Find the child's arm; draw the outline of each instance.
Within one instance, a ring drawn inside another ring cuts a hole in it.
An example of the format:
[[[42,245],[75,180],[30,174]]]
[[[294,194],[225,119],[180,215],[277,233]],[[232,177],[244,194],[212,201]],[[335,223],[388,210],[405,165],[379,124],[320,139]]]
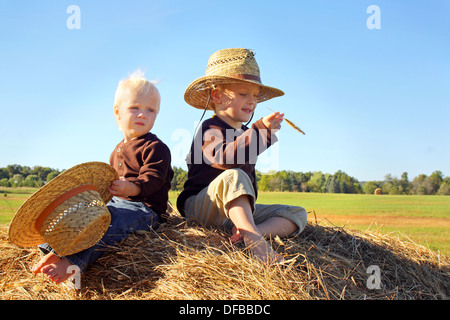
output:
[[[171,165],[170,149],[160,140],[146,142],[138,147],[131,153],[127,153],[125,157],[127,162],[126,166],[120,164],[124,159],[117,160],[115,156],[117,150],[113,151],[110,158],[110,163],[119,173],[120,179],[114,181],[111,185],[109,190],[112,195],[116,196],[127,197],[134,201],[144,201],[152,194],[159,191],[166,182]]]
[[[140,188],[139,192],[131,197],[133,201],[142,201],[161,189],[161,187],[165,184],[171,164],[171,160],[170,149],[163,143],[159,141],[153,141],[142,153],[139,157],[143,158],[143,163],[140,165],[138,177],[127,177],[128,182],[135,185]]]
[[[203,154],[211,166],[223,170],[241,167],[249,163],[256,163],[256,157],[278,140],[273,134],[280,129],[280,124],[283,120],[284,115],[277,112],[274,113],[259,120],[254,123],[251,128],[245,131],[234,139],[234,135],[227,132],[232,129],[227,129],[212,127],[206,128],[202,149]]]

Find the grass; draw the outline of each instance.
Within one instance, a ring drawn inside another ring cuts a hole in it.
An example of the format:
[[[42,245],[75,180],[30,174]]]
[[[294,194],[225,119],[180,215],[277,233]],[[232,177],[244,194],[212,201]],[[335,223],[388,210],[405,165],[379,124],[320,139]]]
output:
[[[0,224],[5,224],[10,222],[15,213],[27,198],[29,198],[34,192],[39,190],[34,188],[10,188],[0,187]]]
[[[313,220],[319,223],[331,223],[337,226],[344,226],[363,231],[371,227],[379,228],[382,233],[393,233],[401,238],[408,238],[435,251],[439,251],[443,254],[450,256],[450,200],[450,196],[390,195],[323,194],[313,193],[266,192],[259,192],[258,203],[271,204],[279,203],[302,206],[309,212],[309,220]],[[20,206],[29,196],[37,190],[32,188],[0,188],[0,224],[7,224]],[[175,205],[178,192],[170,191],[169,200]]]
[[[335,215],[372,215],[387,216],[391,215],[400,216],[405,216],[441,218],[449,218],[450,208],[450,197],[444,196],[398,195],[376,195],[354,194],[288,193],[282,192],[260,192],[258,202],[263,203],[283,203],[293,205],[301,205],[308,210],[315,210],[316,214]]]

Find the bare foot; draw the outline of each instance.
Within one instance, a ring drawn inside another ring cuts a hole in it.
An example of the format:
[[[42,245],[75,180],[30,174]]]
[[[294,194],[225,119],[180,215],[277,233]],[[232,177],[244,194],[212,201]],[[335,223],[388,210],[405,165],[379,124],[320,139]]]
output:
[[[284,261],[283,257],[276,252],[272,248],[262,236],[255,234],[249,234],[244,237],[245,245],[250,249],[252,253],[255,257],[263,262],[270,264],[278,264]]]
[[[69,260],[65,259],[61,259],[60,257],[55,254],[51,252],[45,256],[31,269],[34,274],[41,272],[48,276],[51,280],[58,284],[68,279],[72,274],[67,272],[69,267],[73,264]]]
[[[243,240],[244,239],[242,235],[240,233],[239,229],[238,229],[234,226],[233,225],[232,232],[232,237],[231,235],[230,240],[232,244],[237,243]]]
[[[47,254],[42,258],[42,259],[31,268],[32,273],[35,275],[41,272],[42,267],[46,266],[46,265],[54,263],[60,260],[59,256],[58,256],[52,252],[51,252]]]
[[[50,264],[42,268],[42,272],[48,276],[51,280],[57,284],[58,284],[68,279],[72,274],[73,273],[67,273],[68,269],[72,264],[69,260],[65,259],[64,259],[52,264]]]

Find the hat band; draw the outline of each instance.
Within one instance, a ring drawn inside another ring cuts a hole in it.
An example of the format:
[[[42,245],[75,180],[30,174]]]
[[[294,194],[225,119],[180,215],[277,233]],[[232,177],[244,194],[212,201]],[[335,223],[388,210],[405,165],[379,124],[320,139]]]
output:
[[[228,77],[236,78],[237,79],[248,80],[259,81],[257,82],[261,83],[261,78],[258,76],[253,75],[249,74],[237,74],[235,75],[228,75]]]
[[[35,231],[39,232],[45,220],[49,215],[52,212],[60,205],[69,199],[76,195],[86,191],[98,191],[95,185],[90,184],[86,184],[74,188],[68,191],[57,198],[46,207],[36,221],[35,226]]]

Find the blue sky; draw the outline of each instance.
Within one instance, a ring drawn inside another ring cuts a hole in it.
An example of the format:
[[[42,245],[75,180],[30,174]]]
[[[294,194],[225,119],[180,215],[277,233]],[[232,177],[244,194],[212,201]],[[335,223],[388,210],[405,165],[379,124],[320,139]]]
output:
[[[39,165],[63,170],[86,161],[108,161],[111,152],[122,136],[116,125],[112,111],[113,97],[117,82],[139,68],[145,70],[148,78],[157,80],[162,99],[161,110],[153,130],[172,150],[173,165],[186,169],[184,158],[191,141],[192,132],[202,113],[184,103],[183,94],[190,82],[204,74],[208,57],[217,50],[232,47],[245,47],[255,51],[263,83],[282,89],[286,95],[258,105],[254,120],[270,113],[265,106],[279,111],[305,131],[305,137],[284,124],[279,134],[279,146],[267,152],[258,167],[262,171],[270,169],[332,173],[342,170],[360,180],[383,180],[387,173],[398,177],[406,171],[411,179],[422,173],[429,175],[437,169],[450,176],[450,23],[450,1],[317,0],[313,1],[210,1],[166,1],[56,0],[24,1],[2,0],[0,4],[0,134],[3,139],[0,168],[10,164]],[[66,10],[72,4],[80,8],[80,29],[68,29],[66,22],[72,16]],[[380,29],[369,29],[366,23],[373,13],[366,10],[372,4],[380,9]]]

